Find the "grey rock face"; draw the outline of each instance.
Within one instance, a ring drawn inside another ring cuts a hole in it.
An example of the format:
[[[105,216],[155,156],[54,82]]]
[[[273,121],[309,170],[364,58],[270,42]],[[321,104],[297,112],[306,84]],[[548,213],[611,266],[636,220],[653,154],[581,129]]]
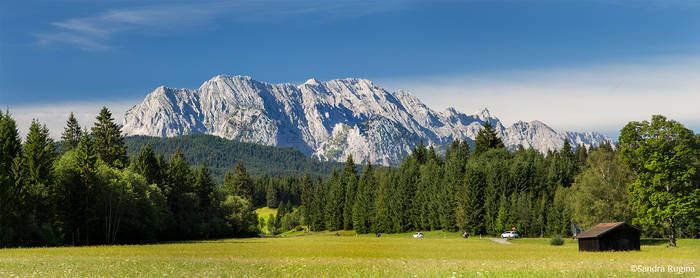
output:
[[[507,128],[485,108],[473,114],[465,114],[449,108],[442,112],[432,110],[411,94],[404,91],[388,92],[365,79],[346,78],[323,82],[313,79],[299,85],[260,82],[245,76],[219,75],[204,83],[200,88],[195,90],[160,87],[148,95],[144,100],[127,111],[123,123],[122,132],[126,135],[173,136],[198,133],[210,134],[229,139],[275,146],[291,146],[319,159],[342,161],[350,154],[358,161],[366,160],[390,166],[401,161],[422,138],[426,144],[437,145],[449,144],[455,139],[465,139],[472,142],[485,122],[491,123],[507,147],[513,148],[519,144],[545,152],[549,149],[556,150],[561,148],[566,138],[574,145],[594,146],[610,139],[598,133],[558,132],[538,120],[529,123],[518,122]]]

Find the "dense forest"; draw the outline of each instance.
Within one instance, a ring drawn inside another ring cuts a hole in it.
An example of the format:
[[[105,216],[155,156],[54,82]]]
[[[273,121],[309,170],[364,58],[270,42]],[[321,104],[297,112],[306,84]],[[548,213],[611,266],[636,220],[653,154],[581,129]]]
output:
[[[279,151],[249,144],[230,143],[208,136],[192,136],[161,140],[144,137],[123,138],[108,109],[104,107],[90,130],[83,130],[71,114],[59,143],[53,142],[45,125],[33,121],[24,142],[20,139],[15,122],[9,111],[0,114],[0,246],[28,246],[132,243],[227,237],[256,236],[264,226],[273,233],[295,230],[354,230],[359,233],[429,230],[466,231],[473,235],[496,235],[515,226],[523,237],[570,236],[572,223],[587,228],[598,222],[627,221],[641,227],[647,236],[667,236],[674,245],[676,237],[699,237],[700,226],[700,137],[677,122],[655,115],[651,122],[631,122],[622,129],[618,146],[603,144],[594,148],[572,145],[567,141],[562,149],[545,153],[521,147],[508,151],[487,123],[470,147],[466,141],[454,141],[442,154],[421,142],[398,167],[377,167],[368,163],[359,168],[349,156],[345,164],[323,176],[329,164],[312,162],[291,150]],[[264,166],[260,157],[297,161],[299,165],[284,161],[271,165],[279,175],[271,175],[262,170],[251,176],[244,165]],[[277,208],[277,213],[266,221],[254,214],[254,208],[265,207]],[[224,174],[221,183],[217,184],[208,163]]]
[[[203,162],[208,166],[215,181],[220,185],[226,173],[239,162],[243,163],[251,176],[257,177],[265,174],[269,176],[285,176],[308,172],[314,176],[329,176],[333,168],[343,166],[336,162],[323,162],[306,156],[296,149],[289,147],[273,147],[224,139],[213,135],[198,134],[166,138],[142,136],[128,136],[124,140],[128,156],[137,155],[143,146],[150,144],[154,152],[168,156],[174,154],[177,149],[181,150],[186,161],[191,164],[199,164]]]

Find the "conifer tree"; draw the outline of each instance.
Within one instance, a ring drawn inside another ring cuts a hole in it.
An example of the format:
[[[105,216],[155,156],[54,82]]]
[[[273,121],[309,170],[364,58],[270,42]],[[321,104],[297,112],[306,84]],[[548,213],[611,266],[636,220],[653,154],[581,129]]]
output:
[[[76,147],[80,141],[82,135],[82,131],[79,125],[77,120],[72,112],[71,112],[68,119],[65,127],[61,137],[62,144],[66,150],[70,150]]]
[[[345,230],[349,230],[353,229],[353,208],[355,201],[356,190],[357,182],[357,178],[356,167],[354,163],[353,159],[351,155],[349,155],[343,168],[341,174],[341,179],[342,187],[345,188],[345,192],[343,214],[343,227]]]
[[[312,221],[311,216],[314,212],[315,207],[313,203],[315,190],[314,185],[308,172],[306,172],[302,179],[301,184],[302,189],[301,204],[303,207],[303,214],[304,224],[308,225],[310,226]]]
[[[460,186],[455,197],[457,206],[457,222],[459,223],[461,230],[469,231],[472,234],[481,234],[485,232],[485,223],[484,216],[485,212],[484,205],[484,193],[486,186],[485,176],[476,163],[469,163],[466,169],[463,185]]]
[[[15,121],[7,110],[4,114],[0,109],[0,226],[4,226],[0,230],[0,237],[4,231],[4,228],[10,226],[7,222],[15,204],[17,194],[16,190],[18,189],[15,185],[16,180],[13,171],[13,167],[16,158],[21,157],[21,142]],[[25,169],[17,164],[17,171]],[[21,159],[19,159],[18,164],[21,164]]]
[[[161,166],[153,151],[150,143],[147,143],[145,147],[142,148],[136,160],[136,169],[138,173],[145,177],[148,184],[162,184]]]
[[[478,133],[476,139],[474,143],[474,155],[477,156],[483,153],[489,149],[498,148],[504,148],[504,145],[501,139],[497,136],[495,131],[492,125],[488,122],[486,122],[483,127]]]
[[[253,194],[253,182],[242,163],[238,162],[235,167],[233,176],[228,173],[227,174],[224,181],[223,190],[226,194],[237,195],[248,200],[252,200]]]
[[[68,219],[74,219],[70,232],[73,244],[78,245],[85,244],[89,244],[89,236],[91,232],[92,222],[96,218],[96,211],[93,206],[96,188],[96,169],[97,157],[94,140],[85,130],[76,148],[75,157],[76,168],[79,179],[79,184],[73,188],[69,188],[69,194],[66,201],[71,205],[73,209],[69,210]]]
[[[214,182],[205,163],[203,161],[197,174],[195,189],[198,199],[198,206],[202,225],[206,225],[210,222],[212,215],[212,211],[214,204],[214,192],[216,184]],[[206,239],[208,236],[208,229],[205,228],[204,235]]]
[[[374,177],[374,171],[370,162],[368,162],[364,168],[358,183],[355,201],[353,207],[353,217],[352,215],[354,229],[359,233],[367,233],[371,231],[374,212],[374,191],[376,187],[376,183]]]
[[[105,162],[109,165],[114,167],[121,168],[125,167],[127,162],[126,151],[120,129],[114,122],[111,112],[104,106],[96,118],[97,120],[92,129],[92,135],[95,141],[95,146],[98,158]]]
[[[378,182],[377,194],[375,204],[375,212],[376,216],[373,227],[374,231],[386,233],[393,231],[392,223],[393,223],[392,219],[393,213],[396,208],[394,206],[395,202],[392,202],[395,190],[392,180],[394,175],[392,171],[386,171],[381,177]]]
[[[45,125],[40,125],[37,120],[33,120],[26,138],[24,148],[22,165],[26,167],[27,173],[24,186],[20,190],[25,205],[31,210],[31,214],[35,217],[41,217],[38,210],[47,204],[50,188],[53,184],[54,178],[52,166],[56,156],[56,151],[52,140],[49,135],[49,132]],[[51,213],[46,211],[43,213]]]
[[[328,200],[328,204],[326,210],[327,216],[328,230],[338,230],[343,229],[344,224],[343,220],[344,216],[343,212],[345,200],[345,189],[341,180],[340,174],[334,169],[331,176],[328,180],[329,186]]]

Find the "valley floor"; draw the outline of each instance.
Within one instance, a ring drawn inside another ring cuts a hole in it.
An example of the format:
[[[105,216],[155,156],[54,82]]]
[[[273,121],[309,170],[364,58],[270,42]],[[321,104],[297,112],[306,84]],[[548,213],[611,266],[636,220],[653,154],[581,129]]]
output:
[[[516,239],[510,244],[500,244],[483,237],[461,238],[458,233],[427,232],[424,239],[415,239],[409,234],[382,235],[379,239],[372,234],[357,236],[353,232],[343,231],[340,237],[334,236],[335,232],[301,233],[281,238],[255,238],[144,245],[43,248],[0,249],[0,277],[94,277],[98,276],[119,277],[376,277],[627,277],[700,277],[700,240],[680,239],[678,248],[666,248],[663,241],[646,240],[639,252],[579,252],[575,240],[567,240],[563,246],[549,246],[549,239]],[[681,275],[669,271],[668,266],[687,271]],[[691,266],[696,272],[688,271]]]

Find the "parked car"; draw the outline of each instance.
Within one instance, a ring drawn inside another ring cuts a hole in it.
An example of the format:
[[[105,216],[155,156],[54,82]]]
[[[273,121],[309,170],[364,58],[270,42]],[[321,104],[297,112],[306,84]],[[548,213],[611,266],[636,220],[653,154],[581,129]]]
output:
[[[424,234],[420,232],[413,234],[413,237],[416,238],[424,238]]]
[[[507,231],[501,234],[501,238],[518,238],[519,236],[517,232],[515,231]]]

